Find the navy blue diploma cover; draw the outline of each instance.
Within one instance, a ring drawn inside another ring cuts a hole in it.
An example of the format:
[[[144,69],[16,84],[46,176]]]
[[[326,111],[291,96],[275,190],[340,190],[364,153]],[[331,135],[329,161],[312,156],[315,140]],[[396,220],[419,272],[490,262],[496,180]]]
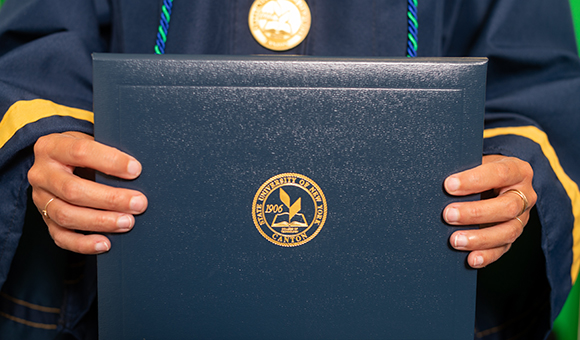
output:
[[[99,182],[140,190],[149,198],[149,209],[136,219],[136,227],[125,235],[111,235],[112,251],[98,257],[100,339],[473,339],[476,272],[466,266],[466,253],[453,250],[447,240],[455,228],[444,224],[440,213],[449,202],[478,199],[446,196],[442,186],[446,176],[481,163],[486,59],[351,59],[299,57],[157,56],[95,54],[94,59],[95,139],[133,155],[144,165],[141,177],[130,182],[99,174]]]

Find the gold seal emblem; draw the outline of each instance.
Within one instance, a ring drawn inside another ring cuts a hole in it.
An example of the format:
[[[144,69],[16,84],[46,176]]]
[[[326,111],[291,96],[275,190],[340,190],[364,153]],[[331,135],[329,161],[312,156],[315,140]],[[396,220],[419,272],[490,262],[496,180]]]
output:
[[[307,177],[296,173],[284,173],[271,178],[260,187],[253,200],[252,213],[254,224],[262,236],[274,244],[285,247],[292,247],[302,245],[313,239],[321,230],[326,220],[327,212],[327,205],[325,197],[319,186],[313,181]]]
[[[311,16],[309,8],[304,0],[255,0],[250,9],[249,16],[249,27],[253,37],[264,47],[276,51],[284,51],[294,48],[304,40],[309,31],[311,23]]]

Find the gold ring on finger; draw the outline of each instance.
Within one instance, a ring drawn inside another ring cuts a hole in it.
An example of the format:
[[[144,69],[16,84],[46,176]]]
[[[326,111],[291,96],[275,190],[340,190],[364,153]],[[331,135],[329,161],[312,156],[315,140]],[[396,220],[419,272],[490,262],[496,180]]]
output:
[[[518,217],[522,215],[528,208],[529,207],[529,203],[527,198],[523,192],[517,189],[510,189],[503,193],[513,193],[519,196],[523,201],[523,207],[519,214],[517,215]]]
[[[50,220],[50,218],[47,212],[47,209],[50,203],[54,201],[54,198],[51,198],[45,205],[43,210],[41,210],[41,215],[42,213],[43,217],[49,220]]]

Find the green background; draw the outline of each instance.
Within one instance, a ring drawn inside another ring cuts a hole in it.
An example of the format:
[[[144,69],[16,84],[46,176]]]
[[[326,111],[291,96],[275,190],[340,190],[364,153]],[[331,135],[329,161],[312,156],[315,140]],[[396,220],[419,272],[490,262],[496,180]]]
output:
[[[558,340],[578,340],[578,328],[579,310],[580,288],[580,284],[576,284],[573,288],[563,309],[554,325],[554,337]],[[577,43],[578,49],[580,54],[580,0],[570,0],[571,7],[574,20],[574,25],[576,33]],[[0,7],[4,2],[6,0],[0,0]]]

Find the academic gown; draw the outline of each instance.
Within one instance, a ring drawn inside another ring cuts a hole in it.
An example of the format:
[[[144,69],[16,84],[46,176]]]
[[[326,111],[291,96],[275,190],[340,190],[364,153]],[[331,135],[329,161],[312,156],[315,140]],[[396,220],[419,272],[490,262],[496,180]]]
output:
[[[517,157],[530,163],[534,170],[533,186],[539,197],[523,234],[501,260],[478,272],[478,283],[475,337],[489,339],[513,338],[542,339],[547,335],[566,298],[580,266],[580,143],[576,133],[580,130],[580,65],[576,51],[568,0],[532,0],[524,2],[512,0],[418,0],[418,56],[473,56],[489,58],[483,154],[498,154]],[[0,12],[0,264],[0,338],[95,338],[95,300],[96,288],[95,257],[74,254],[58,249],[52,242],[38,211],[31,201],[27,173],[33,162],[32,145],[43,135],[72,130],[92,134],[92,115],[91,52],[153,53],[159,30],[163,0],[7,0]],[[312,16],[312,27],[305,41],[292,50],[282,53],[329,56],[406,56],[408,43],[408,2],[403,0],[308,0]],[[253,0],[174,0],[165,45],[165,53],[210,54],[255,54],[276,53],[259,46],[248,29],[248,13]]]

